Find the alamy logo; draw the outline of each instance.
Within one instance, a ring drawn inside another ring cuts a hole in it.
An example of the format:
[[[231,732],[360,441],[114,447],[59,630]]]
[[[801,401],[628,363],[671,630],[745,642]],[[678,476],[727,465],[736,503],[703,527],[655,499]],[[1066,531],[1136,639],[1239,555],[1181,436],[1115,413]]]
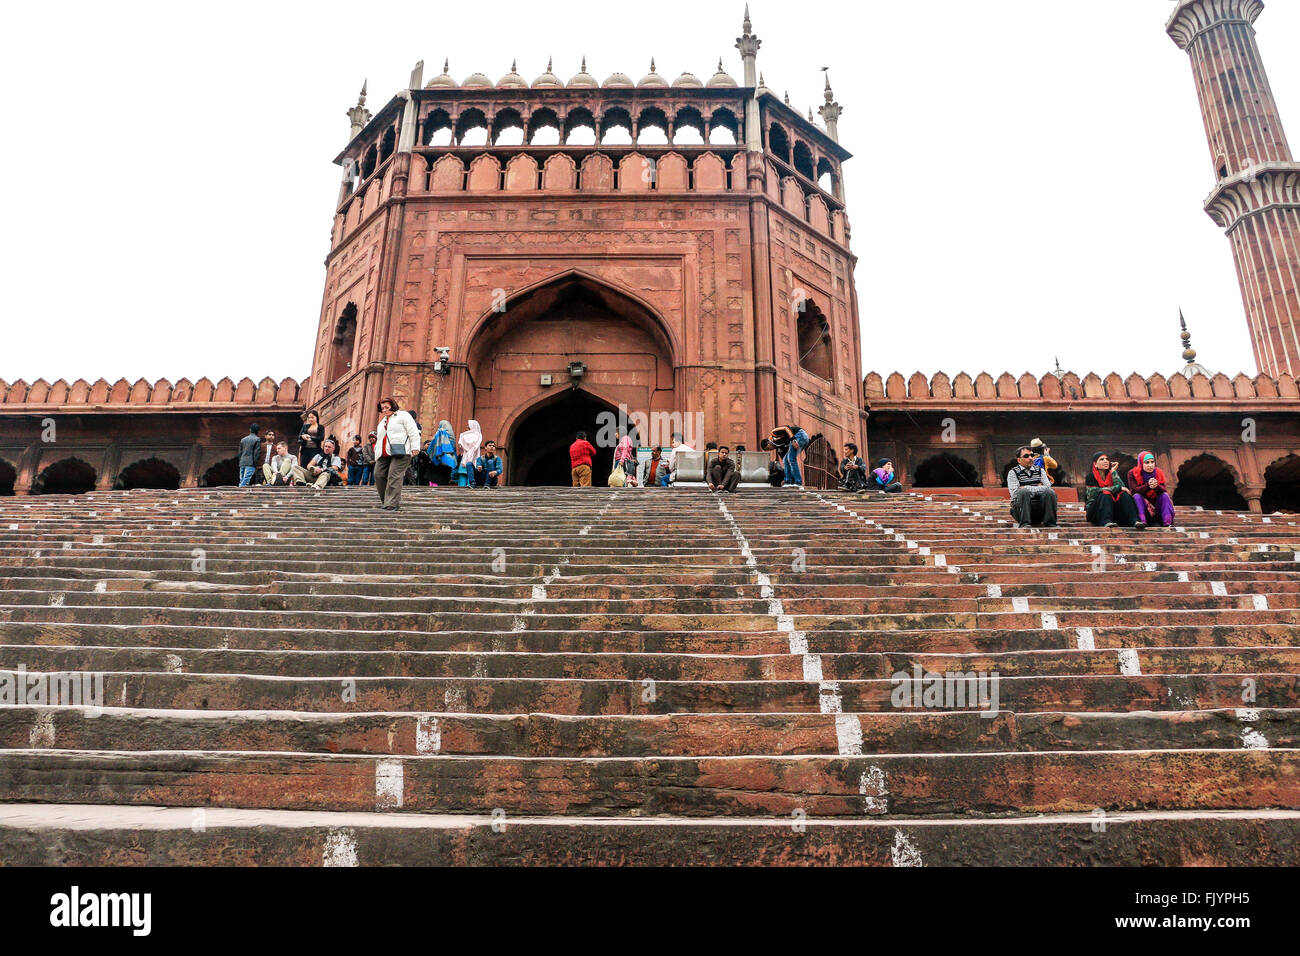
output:
[[[979,709],[983,718],[993,718],[999,712],[999,689],[1000,675],[996,672],[939,672],[927,671],[918,663],[911,674],[905,671],[896,672],[891,679],[892,686],[891,703],[896,708],[955,709]]]
[[[68,893],[58,893],[51,897],[50,925],[56,927],[130,927],[136,937],[148,936],[151,931],[151,893],[82,893],[75,884]]]
[[[21,663],[15,671],[0,671],[0,706],[76,706],[90,708],[86,716],[98,716],[104,705],[104,673],[75,672],[29,673]]]

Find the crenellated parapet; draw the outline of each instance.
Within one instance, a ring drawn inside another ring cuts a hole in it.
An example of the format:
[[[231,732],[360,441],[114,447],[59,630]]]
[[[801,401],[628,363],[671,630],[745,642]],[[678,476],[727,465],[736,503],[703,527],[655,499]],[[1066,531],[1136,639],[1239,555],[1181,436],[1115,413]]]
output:
[[[1036,377],[1028,373],[1017,377],[1005,372],[996,378],[984,371],[973,377],[964,371],[953,377],[941,372],[929,378],[918,371],[907,378],[897,371],[884,376],[873,371],[864,378],[864,395],[871,411],[932,406],[982,408],[993,410],[1048,410],[1045,405],[1058,410],[1132,410],[1137,402],[1144,409],[1154,410],[1176,406],[1206,410],[1220,404],[1242,409],[1263,405],[1283,411],[1300,409],[1300,389],[1291,375],[1249,377],[1243,373],[1231,379],[1224,374],[1160,375],[1141,376],[1135,372],[1124,378],[1115,372],[1103,377],[1091,372],[1081,377],[1073,372]]]
[[[184,378],[174,384],[165,378],[152,383],[142,378],[133,383],[121,378],[115,382],[99,379],[92,383],[82,379],[69,383],[61,379],[51,384],[40,378],[30,384],[21,379],[11,383],[0,380],[0,414],[71,413],[131,413],[235,411],[289,411],[301,408],[299,383],[290,377],[278,382],[268,377],[256,382],[249,378],[238,380],[223,378],[215,383],[206,377],[194,382]]]

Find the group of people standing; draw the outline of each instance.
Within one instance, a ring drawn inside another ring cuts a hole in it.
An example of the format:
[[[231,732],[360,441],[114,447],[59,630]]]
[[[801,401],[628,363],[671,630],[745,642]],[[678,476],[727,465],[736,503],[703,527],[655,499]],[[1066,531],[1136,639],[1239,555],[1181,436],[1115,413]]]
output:
[[[1172,527],[1174,520],[1174,504],[1168,491],[1165,473],[1157,466],[1155,454],[1143,450],[1134,466],[1125,473],[1116,458],[1105,452],[1098,452],[1092,457],[1089,472],[1085,480],[1085,510],[1088,522],[1099,527],[1122,527],[1143,529],[1149,526]],[[1011,512],[1019,527],[1057,527],[1057,499],[1050,472],[1058,467],[1048,448],[1037,438],[1028,446],[1023,446],[1017,450],[1016,463],[1007,474],[1007,486],[1011,496]]]

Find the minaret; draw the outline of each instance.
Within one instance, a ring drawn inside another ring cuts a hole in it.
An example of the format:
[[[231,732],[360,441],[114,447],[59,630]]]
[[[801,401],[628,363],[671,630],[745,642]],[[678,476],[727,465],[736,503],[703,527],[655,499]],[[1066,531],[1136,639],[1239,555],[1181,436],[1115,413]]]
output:
[[[1204,205],[1209,216],[1228,233],[1233,249],[1256,361],[1260,372],[1274,377],[1282,373],[1300,377],[1300,165],[1292,156],[1258,48],[1253,24],[1263,10],[1263,0],[1180,0],[1165,28],[1176,44],[1190,55],[1217,184]]]
[[[357,105],[346,112],[351,124],[351,130],[349,138],[349,143],[362,130],[372,117],[371,112],[365,108],[368,80],[363,82],[363,86],[360,92]]]

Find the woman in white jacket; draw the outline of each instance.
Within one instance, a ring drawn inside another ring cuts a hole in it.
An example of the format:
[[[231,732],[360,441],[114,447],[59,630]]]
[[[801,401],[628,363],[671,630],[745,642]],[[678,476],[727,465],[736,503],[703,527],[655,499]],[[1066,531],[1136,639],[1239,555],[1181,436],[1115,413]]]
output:
[[[382,418],[375,431],[376,436],[374,481],[380,498],[380,509],[391,511],[399,511],[403,481],[414,455],[421,448],[421,437],[417,424],[408,412],[401,410],[395,398],[389,397],[379,401],[378,409]]]

